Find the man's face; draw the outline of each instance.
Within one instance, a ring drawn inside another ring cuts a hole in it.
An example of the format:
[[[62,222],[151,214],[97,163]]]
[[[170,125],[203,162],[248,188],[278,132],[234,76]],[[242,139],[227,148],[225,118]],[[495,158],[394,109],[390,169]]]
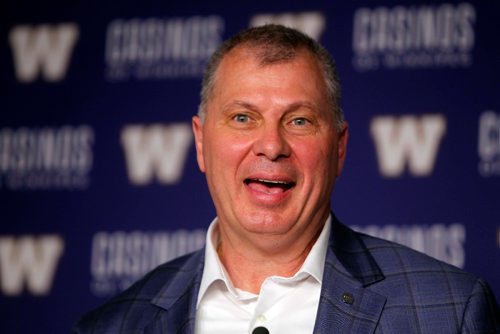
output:
[[[327,97],[327,91],[320,67],[309,53],[303,51],[292,61],[261,66],[254,57],[251,50],[240,46],[234,49],[224,57],[217,72],[214,90],[207,105],[207,111],[204,123],[196,116],[193,121],[199,167],[205,173],[218,216],[220,229],[223,234],[257,242],[282,240],[283,247],[311,231],[317,232],[329,212],[331,191],[336,178],[340,173],[344,162],[347,137],[347,126],[339,133],[336,128],[335,117]]]

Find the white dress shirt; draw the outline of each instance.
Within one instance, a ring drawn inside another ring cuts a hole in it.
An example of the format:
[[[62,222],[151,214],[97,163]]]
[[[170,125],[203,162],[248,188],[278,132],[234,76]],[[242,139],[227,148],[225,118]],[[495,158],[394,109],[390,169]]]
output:
[[[316,241],[299,271],[293,277],[286,277],[272,276],[265,279],[258,295],[235,288],[216,251],[219,238],[217,219],[212,222],[207,233],[204,270],[198,297],[195,330],[195,334],[251,334],[253,329],[260,326],[266,327],[270,334],[311,334],[314,328],[319,302],[324,265],[331,226],[331,216],[329,216],[320,235]]]

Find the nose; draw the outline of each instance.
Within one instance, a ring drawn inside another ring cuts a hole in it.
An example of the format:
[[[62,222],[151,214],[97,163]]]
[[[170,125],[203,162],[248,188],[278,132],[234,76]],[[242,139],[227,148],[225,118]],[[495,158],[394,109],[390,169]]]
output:
[[[274,125],[268,124],[261,127],[256,135],[256,137],[253,146],[253,151],[255,155],[259,156],[263,156],[272,161],[275,161],[281,158],[290,156],[291,150],[289,144],[287,140],[284,132],[280,125]]]

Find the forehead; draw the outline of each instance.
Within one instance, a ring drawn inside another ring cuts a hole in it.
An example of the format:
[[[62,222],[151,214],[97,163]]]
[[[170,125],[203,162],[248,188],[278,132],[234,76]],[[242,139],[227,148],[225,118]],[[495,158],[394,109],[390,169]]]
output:
[[[258,110],[262,112],[273,110],[283,112],[290,110],[297,110],[298,106],[304,106],[331,122],[335,121],[324,75],[317,59],[307,51],[297,53],[295,57],[286,61],[267,63],[260,62],[253,49],[249,48],[233,49],[225,56],[218,69],[210,95],[207,101],[207,116],[214,115],[220,116],[229,110],[243,108]]]
[[[273,77],[277,86],[284,85],[285,81],[291,77],[296,80],[291,85],[300,86],[308,85],[312,88],[317,89],[318,93],[328,95],[327,90],[325,77],[319,62],[315,56],[309,51],[305,49],[300,49],[294,52],[293,57],[287,56],[280,58],[275,57],[276,53],[271,50],[270,56],[261,47],[243,46],[237,46],[226,54],[221,61],[214,76],[213,91],[218,91],[232,89],[234,84],[246,81],[256,80],[263,85],[272,85]]]

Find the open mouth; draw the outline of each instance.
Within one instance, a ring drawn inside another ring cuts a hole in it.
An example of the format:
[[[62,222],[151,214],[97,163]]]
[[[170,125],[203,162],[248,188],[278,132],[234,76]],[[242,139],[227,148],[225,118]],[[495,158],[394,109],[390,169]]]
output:
[[[248,178],[243,181],[248,186],[253,190],[265,193],[272,194],[282,193],[294,187],[296,183],[282,180],[269,180],[257,178]]]

